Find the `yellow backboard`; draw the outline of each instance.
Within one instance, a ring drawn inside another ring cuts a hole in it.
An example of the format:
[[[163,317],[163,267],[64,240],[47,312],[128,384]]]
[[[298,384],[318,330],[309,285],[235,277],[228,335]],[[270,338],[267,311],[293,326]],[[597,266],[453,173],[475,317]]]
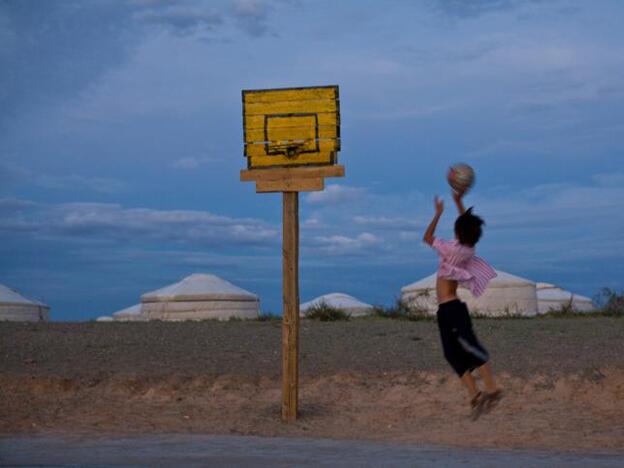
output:
[[[290,88],[261,90],[242,90],[245,155],[248,161],[248,168],[286,167],[316,165],[328,165],[335,164],[340,145],[340,122],[338,85],[318,87]]]

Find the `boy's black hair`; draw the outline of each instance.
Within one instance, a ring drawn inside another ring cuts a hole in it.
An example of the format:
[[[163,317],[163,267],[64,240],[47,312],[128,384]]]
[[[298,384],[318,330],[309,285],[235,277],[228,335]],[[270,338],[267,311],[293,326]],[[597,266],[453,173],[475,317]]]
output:
[[[477,244],[482,234],[482,226],[485,224],[482,218],[473,214],[472,211],[472,206],[456,219],[454,228],[456,236],[460,243],[467,246],[472,247]]]

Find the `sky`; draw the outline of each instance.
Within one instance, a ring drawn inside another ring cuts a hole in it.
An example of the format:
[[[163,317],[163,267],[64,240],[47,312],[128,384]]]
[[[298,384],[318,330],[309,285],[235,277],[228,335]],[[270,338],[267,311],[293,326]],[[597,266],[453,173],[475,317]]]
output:
[[[281,194],[256,194],[254,184],[239,182],[239,170],[244,169],[241,90],[298,86],[340,85],[342,163],[347,177],[327,180],[325,191],[300,194],[300,290],[302,302],[327,292],[345,292],[371,304],[391,304],[400,294],[400,288],[435,271],[437,259],[420,239],[433,213],[433,195],[442,194],[448,203],[438,235],[451,238],[455,214],[444,175],[451,164],[462,161],[474,167],[478,181],[465,200],[487,223],[477,252],[496,268],[537,281],[550,282],[591,297],[602,287],[624,289],[624,30],[621,26],[624,5],[621,1],[517,0],[352,0],[72,1],[0,0],[0,282],[51,305],[52,320],[89,320],[138,303],[140,295],[198,272],[212,273],[261,296],[261,310],[281,314]]]

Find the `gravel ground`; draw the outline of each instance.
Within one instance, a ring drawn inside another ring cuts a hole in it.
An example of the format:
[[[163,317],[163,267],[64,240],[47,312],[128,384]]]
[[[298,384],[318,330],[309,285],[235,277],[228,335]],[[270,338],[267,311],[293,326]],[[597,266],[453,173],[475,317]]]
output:
[[[281,325],[279,321],[257,322],[209,322],[153,323],[0,323],[0,374],[17,376],[58,376],[66,378],[101,377],[113,375],[153,376],[168,375],[194,376],[201,375],[229,375],[279,377],[281,370]],[[624,319],[605,317],[588,318],[490,319],[473,320],[478,337],[490,352],[495,370],[521,376],[542,373],[589,373],[599,368],[624,366]],[[347,322],[330,322],[302,321],[300,333],[301,375],[311,377],[351,371],[369,373],[446,370],[435,322],[360,319]]]
[[[498,381],[505,395],[498,407],[475,422],[469,416],[468,395],[443,359],[435,323],[373,319],[326,323],[303,321],[301,325],[301,367],[299,420],[291,425],[280,422],[281,382],[281,322],[136,323],[0,323],[0,439],[18,434],[227,434],[369,440],[470,447],[621,451],[624,446],[624,319],[600,317],[581,318],[481,319],[473,321],[476,331],[491,354]]]

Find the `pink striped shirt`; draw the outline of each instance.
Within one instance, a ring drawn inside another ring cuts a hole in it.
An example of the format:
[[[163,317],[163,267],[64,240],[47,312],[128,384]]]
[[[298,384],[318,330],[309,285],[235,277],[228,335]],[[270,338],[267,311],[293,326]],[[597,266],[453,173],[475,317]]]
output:
[[[485,290],[490,280],[497,276],[492,267],[484,260],[476,256],[474,247],[471,247],[460,244],[457,240],[447,241],[436,237],[433,242],[432,247],[438,252],[440,259],[437,277],[458,281],[459,285],[468,288],[474,297],[479,297]]]

